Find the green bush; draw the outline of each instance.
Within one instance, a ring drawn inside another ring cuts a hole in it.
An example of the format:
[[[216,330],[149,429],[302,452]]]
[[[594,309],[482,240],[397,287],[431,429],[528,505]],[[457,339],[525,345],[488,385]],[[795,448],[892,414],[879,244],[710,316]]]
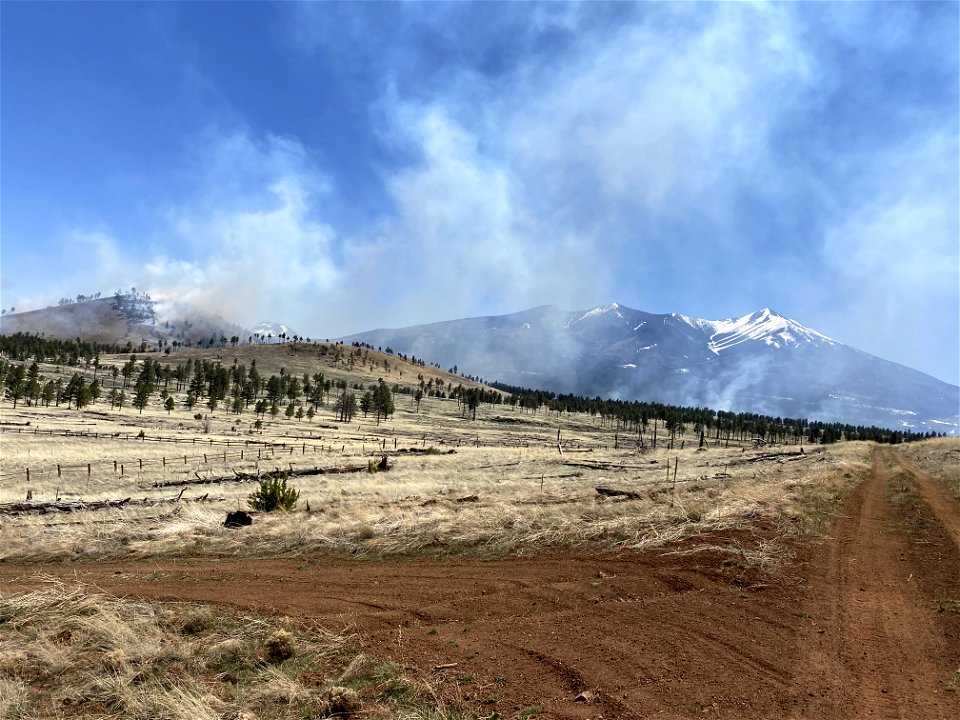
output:
[[[287,485],[287,475],[271,476],[263,478],[259,481],[259,488],[249,496],[248,503],[252,509],[267,512],[278,510],[288,511],[293,509],[297,502],[300,494],[298,490]]]

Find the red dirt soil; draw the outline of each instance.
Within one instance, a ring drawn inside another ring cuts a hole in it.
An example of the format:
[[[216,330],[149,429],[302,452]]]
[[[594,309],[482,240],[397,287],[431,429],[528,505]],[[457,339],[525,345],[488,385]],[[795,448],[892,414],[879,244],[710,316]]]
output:
[[[847,499],[828,543],[798,549],[788,566],[767,576],[748,566],[739,548],[752,548],[776,534],[770,527],[713,535],[643,554],[562,552],[489,561],[459,560],[351,562],[320,559],[234,560],[181,560],[104,564],[0,565],[0,593],[38,586],[39,574],[93,584],[116,595],[206,602],[283,614],[311,623],[358,632],[366,652],[396,660],[409,674],[428,678],[443,696],[480,715],[513,717],[536,705],[542,718],[886,718],[960,718],[960,540],[960,507],[929,477],[908,465],[893,448],[876,448],[873,472]]]

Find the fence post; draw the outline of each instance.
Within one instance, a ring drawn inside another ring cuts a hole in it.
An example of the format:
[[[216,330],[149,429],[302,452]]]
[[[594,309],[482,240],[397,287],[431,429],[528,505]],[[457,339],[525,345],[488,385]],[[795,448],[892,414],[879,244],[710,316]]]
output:
[[[57,464],[57,468],[58,478],[61,478],[62,476],[61,469],[61,465],[59,464]]]

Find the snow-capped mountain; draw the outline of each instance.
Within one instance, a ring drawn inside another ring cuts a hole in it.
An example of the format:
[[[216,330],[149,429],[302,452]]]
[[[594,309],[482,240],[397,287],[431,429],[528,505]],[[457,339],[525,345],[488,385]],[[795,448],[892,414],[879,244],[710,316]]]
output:
[[[710,321],[677,314],[650,314],[613,303],[577,313],[547,305],[508,315],[465,319],[390,330],[376,330],[344,338],[411,354],[492,381],[586,395],[648,400],[773,415],[956,433],[960,409],[960,389],[919,372],[851,348],[768,308],[737,318]]]

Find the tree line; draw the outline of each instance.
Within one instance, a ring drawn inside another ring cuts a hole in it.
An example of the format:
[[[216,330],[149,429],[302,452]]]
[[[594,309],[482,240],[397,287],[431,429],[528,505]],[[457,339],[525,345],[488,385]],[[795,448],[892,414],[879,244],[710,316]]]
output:
[[[701,407],[689,407],[656,402],[603,399],[526,388],[495,382],[492,386],[509,393],[508,403],[524,411],[536,413],[543,409],[559,416],[565,413],[587,413],[627,435],[636,434],[641,444],[649,441],[658,430],[670,441],[691,428],[703,444],[710,439],[718,444],[732,441],[801,442],[806,438],[810,442],[828,444],[843,440],[868,440],[895,444],[942,436],[934,431],[918,432],[834,422],[811,421],[801,418],[784,418],[746,412],[733,412]]]
[[[664,438],[670,441],[692,429],[702,442],[726,443],[738,441],[833,443],[842,440],[869,440],[893,444],[939,436],[943,434],[771,416],[643,401],[613,400],[524,388],[503,383],[491,383],[493,389],[452,386],[441,378],[428,378],[419,372],[416,386],[387,385],[382,379],[366,387],[326,379],[322,373],[294,376],[281,369],[279,375],[261,376],[253,359],[249,368],[236,361],[228,367],[209,359],[191,359],[173,366],[148,357],[138,360],[128,344],[122,347],[85,341],[49,339],[21,333],[0,337],[0,354],[18,362],[0,361],[0,390],[15,403],[64,405],[80,408],[102,399],[115,409],[130,404],[142,411],[156,394],[168,413],[177,407],[171,393],[187,393],[182,405],[191,411],[198,405],[214,410],[220,407],[239,415],[252,409],[259,418],[284,412],[288,418],[311,418],[329,401],[335,418],[346,423],[362,412],[365,418],[373,415],[378,423],[394,414],[394,394],[410,394],[418,412],[423,397],[455,398],[463,416],[475,419],[481,404],[508,405],[522,412],[587,413],[625,437],[635,435],[641,445]],[[341,344],[321,347],[321,356],[331,352],[352,366],[356,362],[378,366],[364,351],[372,347],[355,342],[349,350]],[[40,361],[93,370],[92,380],[77,372],[68,380],[43,378],[38,370]],[[101,366],[100,353],[131,353],[121,366]],[[395,355],[418,368],[428,364],[419,358]],[[391,364],[383,359],[382,366],[389,372]]]

